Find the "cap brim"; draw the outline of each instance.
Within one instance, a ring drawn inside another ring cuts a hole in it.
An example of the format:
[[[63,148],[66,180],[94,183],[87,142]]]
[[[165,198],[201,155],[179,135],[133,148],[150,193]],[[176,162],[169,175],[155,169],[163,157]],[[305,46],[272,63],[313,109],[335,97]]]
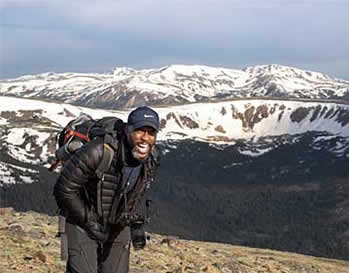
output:
[[[142,127],[144,127],[148,126],[152,128],[157,132],[158,130],[157,126],[152,122],[148,121],[143,121],[136,123],[131,126],[132,130],[133,131]]]

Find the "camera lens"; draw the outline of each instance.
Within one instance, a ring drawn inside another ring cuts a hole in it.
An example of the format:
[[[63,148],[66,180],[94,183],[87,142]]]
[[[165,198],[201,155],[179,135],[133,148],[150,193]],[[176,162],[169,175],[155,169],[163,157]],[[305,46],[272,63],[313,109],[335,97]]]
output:
[[[135,250],[142,249],[145,247],[146,243],[146,239],[145,232],[143,228],[144,221],[135,221],[131,226],[131,237],[133,246]]]

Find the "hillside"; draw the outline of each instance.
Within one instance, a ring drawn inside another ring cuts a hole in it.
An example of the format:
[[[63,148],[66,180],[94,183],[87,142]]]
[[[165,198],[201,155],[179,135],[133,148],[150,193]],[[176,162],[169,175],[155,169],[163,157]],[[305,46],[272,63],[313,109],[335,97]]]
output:
[[[310,134],[302,136],[296,143],[289,138],[284,138],[291,144],[283,145],[266,154],[255,157],[239,154],[238,149],[244,147],[242,143],[219,150],[205,143],[190,141],[168,143],[171,148],[163,157],[156,181],[150,192],[152,218],[149,230],[156,233],[178,236],[182,238],[227,243],[253,247],[268,248],[330,258],[348,259],[349,255],[348,241],[349,217],[348,213],[349,205],[349,176],[346,158],[338,157],[323,150],[312,150],[312,143],[319,135]],[[57,208],[52,195],[52,191],[56,176],[41,166],[30,165],[38,173],[34,177],[36,183],[24,183],[20,179],[24,174],[16,168],[12,177],[16,184],[8,184],[0,188],[2,206],[12,206],[21,211],[33,210],[45,213],[54,214]],[[277,137],[274,141],[281,142]]]
[[[226,272],[237,273],[253,273],[257,272],[274,273],[349,273],[349,261],[319,258],[286,252],[281,252],[264,249],[242,247],[233,245],[183,240],[178,238],[153,234],[148,234],[150,239],[145,250],[137,251],[131,250],[131,264],[130,273],[197,273],[201,272],[214,273]],[[17,212],[10,208],[0,208],[0,249],[0,273],[10,273],[49,272],[54,273],[63,272],[65,263],[59,260],[59,238],[55,237],[57,230],[57,218],[33,212]]]

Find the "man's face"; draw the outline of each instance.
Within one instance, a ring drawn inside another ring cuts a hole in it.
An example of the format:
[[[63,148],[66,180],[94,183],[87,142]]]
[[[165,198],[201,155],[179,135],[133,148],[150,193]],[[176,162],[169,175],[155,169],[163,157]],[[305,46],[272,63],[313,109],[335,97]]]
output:
[[[155,143],[156,139],[156,131],[151,127],[145,126],[137,129],[132,132],[131,132],[130,136],[133,147],[132,151],[133,157],[139,160],[143,160],[146,159]]]

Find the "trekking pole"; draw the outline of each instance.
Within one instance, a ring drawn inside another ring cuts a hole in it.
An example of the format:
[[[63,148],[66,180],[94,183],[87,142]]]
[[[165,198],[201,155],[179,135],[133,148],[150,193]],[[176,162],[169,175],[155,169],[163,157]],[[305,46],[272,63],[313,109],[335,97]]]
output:
[[[68,257],[68,243],[66,231],[65,229],[66,221],[65,217],[63,215],[59,215],[58,232],[58,234],[60,238],[61,246],[60,251],[61,249],[61,260],[63,261],[67,261]]]
[[[145,218],[146,223],[149,223],[150,221],[150,214],[149,209],[150,211],[150,205],[153,201],[149,199],[147,199],[145,205],[146,203],[146,220]]]

